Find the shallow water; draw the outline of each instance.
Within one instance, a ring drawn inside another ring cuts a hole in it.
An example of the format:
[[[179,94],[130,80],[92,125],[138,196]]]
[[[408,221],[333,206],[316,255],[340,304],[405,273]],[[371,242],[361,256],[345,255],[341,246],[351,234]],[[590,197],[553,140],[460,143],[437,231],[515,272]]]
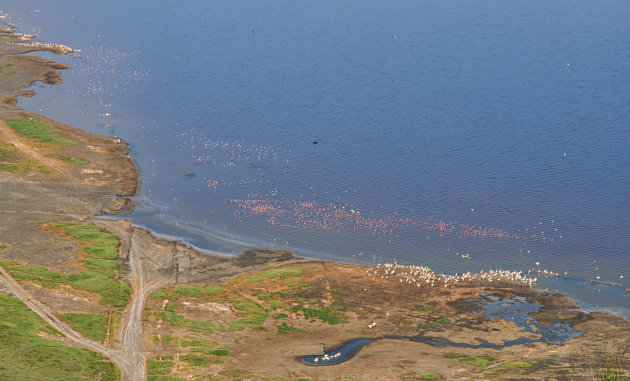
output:
[[[571,290],[578,298],[630,315],[630,301],[623,289],[630,286],[630,161],[629,52],[624,44],[629,38],[630,3],[608,0],[605,5],[584,1],[454,1],[446,3],[400,0],[391,2],[323,1],[300,4],[282,1],[190,1],[183,5],[114,0],[99,8],[90,2],[26,0],[1,10],[20,32],[39,34],[39,41],[63,43],[81,51],[65,57],[42,54],[74,67],[63,74],[62,86],[33,87],[40,95],[18,102],[23,107],[95,133],[120,137],[129,143],[142,173],[143,184],[133,220],[158,232],[183,238],[200,247],[233,254],[251,245],[287,247],[304,255],[363,263],[393,261],[427,265],[439,273],[486,269],[546,269],[565,274],[566,279],[550,280],[554,288]],[[596,280],[619,283],[620,288],[582,282]]]
[[[474,338],[479,344],[461,343],[438,337],[425,338],[423,334],[407,337],[393,336],[370,338],[360,338],[352,340],[339,347],[326,352],[322,355],[308,355],[301,357],[306,364],[322,366],[336,365],[349,359],[357,353],[362,347],[375,341],[384,339],[405,340],[439,346],[451,346],[461,348],[490,348],[499,350],[508,347],[530,343],[541,342],[557,345],[561,345],[564,341],[581,336],[583,332],[573,330],[567,322],[550,325],[541,324],[528,315],[538,311],[542,306],[541,304],[527,301],[525,297],[502,298],[492,295],[482,294],[483,300],[472,300],[480,308],[475,313],[482,316],[486,319],[501,319],[511,322],[516,326],[522,328],[522,332],[535,333],[540,336],[536,338],[528,337],[522,337],[511,340],[506,340],[501,344],[491,343],[481,337]],[[480,331],[480,336],[483,336],[483,331]]]

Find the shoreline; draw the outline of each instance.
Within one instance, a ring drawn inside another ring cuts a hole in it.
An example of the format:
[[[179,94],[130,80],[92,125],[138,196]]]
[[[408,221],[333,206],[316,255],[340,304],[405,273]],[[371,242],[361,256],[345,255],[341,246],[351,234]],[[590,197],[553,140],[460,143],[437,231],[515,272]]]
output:
[[[343,270],[348,277],[357,280],[353,285],[360,293],[360,285],[370,280],[359,276],[359,271],[373,271],[375,267],[338,262],[300,258],[284,250],[254,249],[237,256],[224,256],[209,252],[204,253],[193,246],[167,239],[149,230],[138,227],[123,219],[95,218],[99,213],[128,214],[134,209],[133,200],[125,197],[136,195],[140,186],[140,173],[129,153],[127,145],[118,139],[99,137],[34,114],[18,111],[14,100],[19,96],[32,95],[22,87],[3,97],[0,112],[2,123],[13,118],[35,118],[60,130],[56,137],[78,139],[72,148],[64,147],[89,164],[63,163],[66,159],[47,156],[45,148],[30,149],[28,145],[21,146],[20,139],[6,135],[13,133],[6,127],[0,131],[27,154],[32,153],[31,162],[37,158],[47,169],[33,172],[31,167],[8,174],[0,171],[0,187],[13,198],[4,204],[5,209],[25,206],[24,210],[14,209],[16,227],[29,226],[25,231],[16,232],[6,240],[9,246],[0,251],[4,259],[48,266],[67,272],[77,271],[72,266],[74,251],[57,257],[62,244],[32,223],[50,218],[60,221],[97,221],[121,240],[121,263],[127,268],[127,275],[119,275],[128,279],[134,291],[130,302],[121,313],[120,336],[113,340],[112,348],[91,347],[111,358],[121,369],[124,379],[138,379],[146,376],[145,363],[149,342],[142,331],[142,316],[148,302],[158,309],[148,296],[153,292],[180,284],[223,284],[253,272],[290,265],[300,269],[300,275],[316,284],[321,281],[314,269],[321,266],[327,281],[343,285],[344,277],[334,272]],[[355,329],[372,334],[411,331],[416,327],[409,325],[403,317],[409,307],[396,304],[398,298],[421,298],[412,287],[396,293],[400,286],[374,278],[373,298],[384,290],[392,294],[388,299],[351,299],[348,304],[363,302],[357,306],[368,311],[365,316],[357,312],[347,316],[352,329],[332,328],[323,323],[310,328],[325,333],[320,338],[330,340],[349,339]],[[453,305],[430,305],[445,315],[454,311],[467,314],[465,306],[456,305],[464,295],[473,296],[481,290],[490,289],[508,296],[514,294],[539,295],[541,290],[520,288],[509,282],[490,285],[485,280],[467,287],[457,286],[447,290],[427,288],[425,293],[435,300],[449,300]],[[253,339],[235,341],[231,349],[235,357],[242,364],[257,358],[265,363],[264,372],[272,372],[278,365],[263,354],[252,353],[252,348],[265,348],[264,335],[255,331],[249,334]],[[32,64],[15,83],[37,76],[29,85],[42,78],[45,83],[60,83],[58,70],[67,69],[44,59],[28,58]],[[591,314],[570,311],[571,300],[565,296],[563,300],[557,301],[557,310],[543,316],[542,321],[571,321],[582,326],[595,318],[580,319]],[[271,345],[270,354],[285,353],[286,342],[294,346],[289,337],[280,335]],[[379,306],[371,305],[377,303],[392,303],[392,314],[401,320],[388,321]],[[11,53],[1,52],[1,57],[15,57],[34,47],[11,45]],[[495,322],[486,322],[484,328],[496,324],[511,335],[519,335],[518,331]],[[376,330],[366,329],[368,319],[376,319],[372,316],[380,316]],[[42,250],[42,255],[27,258],[20,246],[24,240],[29,254]],[[458,327],[444,326],[445,332],[458,338]],[[72,329],[59,322],[58,329],[70,336],[74,334]],[[280,287],[291,288],[290,279],[279,276]],[[331,376],[330,370],[317,370],[315,378]],[[299,323],[301,328],[294,327],[296,335],[311,327],[306,323]],[[323,295],[332,300],[336,298],[328,284]],[[462,328],[471,329],[477,323],[466,323],[462,320]],[[155,326],[144,326],[146,330],[157,330],[161,327],[158,321]],[[381,366],[372,357],[369,369]],[[615,318],[601,317],[612,326]],[[339,368],[348,371],[351,360]],[[412,321],[423,321],[424,316],[415,316]],[[280,368],[300,368],[295,363]],[[254,287],[245,280],[242,288]],[[447,361],[441,358],[439,365],[446,367]],[[361,352],[355,358],[366,360]],[[448,282],[443,278],[441,282],[446,289]],[[364,351],[368,353],[375,350],[372,346]],[[434,349],[439,356],[447,353]],[[326,273],[326,266],[336,269]],[[36,240],[27,241],[30,233]],[[295,341],[301,342],[305,337],[297,337]],[[598,311],[595,316],[608,316]],[[47,50],[55,47],[38,46]],[[472,340],[468,335],[461,340]],[[134,364],[143,364],[138,369]],[[11,285],[16,288],[27,286]]]

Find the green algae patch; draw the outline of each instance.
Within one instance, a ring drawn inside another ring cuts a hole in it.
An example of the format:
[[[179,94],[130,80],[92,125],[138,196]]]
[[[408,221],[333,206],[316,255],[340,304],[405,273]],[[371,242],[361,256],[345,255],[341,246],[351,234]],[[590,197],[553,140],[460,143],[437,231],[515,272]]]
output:
[[[0,345],[0,379],[5,380],[83,380],[87,379],[94,380],[110,381],[119,380],[120,372],[117,367],[100,354],[85,349],[69,348],[47,337],[57,337],[61,335],[19,300],[15,298],[0,294],[0,341],[4,345]]]

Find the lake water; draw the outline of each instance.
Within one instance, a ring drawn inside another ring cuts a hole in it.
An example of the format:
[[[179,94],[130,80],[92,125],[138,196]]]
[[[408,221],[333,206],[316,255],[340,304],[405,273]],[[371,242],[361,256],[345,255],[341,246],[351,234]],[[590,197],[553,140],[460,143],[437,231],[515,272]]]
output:
[[[38,34],[37,41],[62,43],[80,51],[64,57],[40,54],[71,65],[60,86],[33,86],[39,95],[18,101],[20,106],[93,133],[121,137],[130,144],[143,181],[133,222],[211,250],[233,254],[253,245],[286,248],[303,255],[369,264],[390,261],[426,265],[441,273],[495,268],[529,270],[545,269],[562,274],[562,278],[541,280],[541,286],[562,289],[586,305],[603,306],[630,317],[630,299],[623,290],[630,285],[630,49],[630,4],[626,1],[391,1],[321,0],[309,2],[224,0],[165,3],[114,0],[105,2],[23,0],[17,5],[0,5],[5,21],[21,32]],[[597,279],[622,285],[614,288],[586,281]]]

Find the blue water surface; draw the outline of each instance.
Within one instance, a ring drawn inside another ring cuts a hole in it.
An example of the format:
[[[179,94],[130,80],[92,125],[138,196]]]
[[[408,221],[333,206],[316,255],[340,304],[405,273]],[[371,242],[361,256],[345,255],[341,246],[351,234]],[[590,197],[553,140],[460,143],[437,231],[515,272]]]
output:
[[[228,0],[174,2],[120,1],[101,2],[24,0],[17,4],[0,4],[5,20],[21,32],[38,34],[37,41],[62,43],[80,51],[65,57],[40,54],[71,65],[60,86],[33,86],[39,95],[18,101],[20,106],[95,133],[121,137],[130,144],[143,181],[133,222],[211,250],[234,254],[250,246],[287,247],[303,255],[363,263],[393,261],[427,265],[442,273],[494,268],[556,271],[567,278],[552,281],[554,288],[567,289],[595,305],[605,305],[617,311],[630,311],[630,299],[624,292],[630,278],[630,98],[629,3],[625,1],[410,1],[340,1]],[[597,281],[620,284],[612,289]]]

